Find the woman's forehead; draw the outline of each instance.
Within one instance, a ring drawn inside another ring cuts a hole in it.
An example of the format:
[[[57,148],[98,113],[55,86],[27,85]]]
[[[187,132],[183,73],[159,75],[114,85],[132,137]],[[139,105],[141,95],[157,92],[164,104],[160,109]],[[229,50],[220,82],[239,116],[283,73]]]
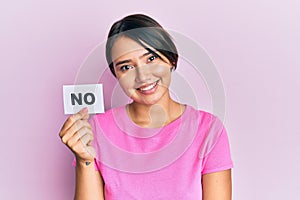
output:
[[[132,53],[137,52],[142,52],[147,51],[144,47],[137,42],[127,37],[123,37],[125,36],[117,38],[111,50],[111,54],[112,58],[113,61],[119,58]]]

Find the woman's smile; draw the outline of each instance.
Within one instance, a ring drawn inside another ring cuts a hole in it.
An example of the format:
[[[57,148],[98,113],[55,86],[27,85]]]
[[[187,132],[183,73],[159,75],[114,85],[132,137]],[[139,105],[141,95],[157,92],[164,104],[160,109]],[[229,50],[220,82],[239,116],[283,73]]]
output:
[[[150,84],[145,84],[142,86],[136,89],[141,93],[144,94],[148,95],[146,94],[151,94],[155,92],[157,89],[159,80]]]

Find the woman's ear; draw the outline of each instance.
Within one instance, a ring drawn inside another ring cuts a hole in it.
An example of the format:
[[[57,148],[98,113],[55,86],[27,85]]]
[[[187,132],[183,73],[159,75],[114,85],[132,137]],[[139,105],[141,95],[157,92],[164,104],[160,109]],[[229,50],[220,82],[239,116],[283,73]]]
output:
[[[175,71],[176,67],[176,63],[174,62],[170,63],[172,64],[172,66],[170,70],[172,71],[170,72]]]
[[[176,67],[176,62],[172,62],[171,72],[174,71],[175,71]]]

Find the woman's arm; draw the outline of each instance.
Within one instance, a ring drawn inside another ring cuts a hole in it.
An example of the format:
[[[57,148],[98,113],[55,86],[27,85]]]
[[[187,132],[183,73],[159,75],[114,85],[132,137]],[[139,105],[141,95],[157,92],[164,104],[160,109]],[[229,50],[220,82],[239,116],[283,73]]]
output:
[[[95,170],[94,163],[95,162],[92,162],[88,165],[84,164],[86,163],[78,160],[76,162],[76,184],[75,195],[74,199],[77,200],[104,200],[104,184],[101,175],[99,171]]]
[[[73,152],[76,158],[76,177],[75,200],[103,200],[104,198],[103,182],[99,171],[95,170],[94,162],[95,152],[94,148],[91,145],[94,138],[91,125],[88,121],[89,115],[86,108],[75,114],[70,116],[65,122],[59,134],[63,143]],[[88,165],[85,163],[89,163]]]
[[[204,174],[202,178],[203,196],[203,200],[231,200],[232,198],[232,187],[231,174],[231,170],[229,169],[230,170],[225,170],[223,171],[205,174]]]

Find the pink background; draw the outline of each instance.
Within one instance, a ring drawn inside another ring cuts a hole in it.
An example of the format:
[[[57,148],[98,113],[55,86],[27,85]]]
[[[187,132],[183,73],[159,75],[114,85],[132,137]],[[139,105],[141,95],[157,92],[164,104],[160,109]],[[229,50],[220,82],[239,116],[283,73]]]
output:
[[[256,0],[248,1],[229,0],[225,1],[200,1],[192,0],[178,1],[123,1],[81,1],[75,0],[15,1],[1,2],[0,20],[1,102],[2,113],[0,119],[1,126],[0,159],[0,199],[48,199],[64,200],[73,198],[74,188],[74,170],[71,164],[73,155],[61,142],[58,136],[60,128],[66,117],[63,113],[62,92],[62,84],[73,84],[80,65],[96,45],[104,41],[110,26],[117,19],[131,13],[146,13],[157,19],[164,27],[184,34],[203,46],[214,61],[223,79],[226,95],[226,117],[225,124],[229,135],[235,167],[233,171],[233,199],[251,200],[256,199],[262,200],[269,199],[275,200],[294,199],[299,196],[300,160],[300,131],[299,125],[300,97],[299,91],[300,81],[300,63],[299,59],[300,45],[299,31],[300,5],[299,1]]]

